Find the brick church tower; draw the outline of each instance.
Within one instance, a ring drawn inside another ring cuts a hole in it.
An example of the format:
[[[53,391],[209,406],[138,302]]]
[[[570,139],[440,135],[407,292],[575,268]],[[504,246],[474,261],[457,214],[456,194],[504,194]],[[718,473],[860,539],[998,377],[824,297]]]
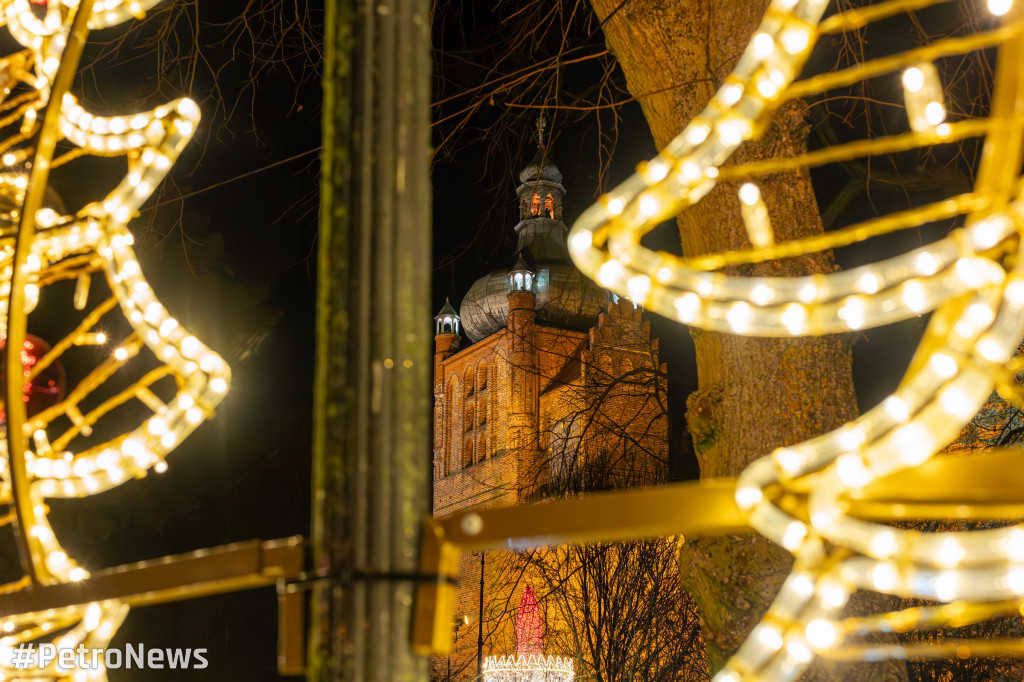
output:
[[[640,310],[627,300],[617,299],[575,270],[565,246],[568,230],[562,219],[563,178],[542,143],[535,157],[521,173],[517,191],[520,220],[515,227],[518,241],[513,268],[496,270],[478,279],[463,298],[458,315],[448,301],[435,318],[434,402],[434,515],[441,516],[469,508],[505,506],[567,493],[661,482],[667,476],[668,442],[665,367],[659,362],[658,347]],[[493,573],[491,555],[463,555],[456,609],[460,621],[452,657],[435,664],[435,679],[469,680],[477,677],[479,649],[484,656],[505,654],[512,646],[511,610],[519,601],[522,585],[503,584],[504,577]],[[460,328],[470,343],[460,350]]]

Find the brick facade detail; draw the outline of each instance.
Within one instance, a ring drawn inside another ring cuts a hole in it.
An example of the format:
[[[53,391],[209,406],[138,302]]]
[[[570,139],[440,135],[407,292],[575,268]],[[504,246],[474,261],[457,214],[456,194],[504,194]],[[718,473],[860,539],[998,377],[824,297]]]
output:
[[[652,340],[641,310],[625,299],[607,305],[588,332],[558,328],[535,321],[532,292],[510,292],[507,326],[461,351],[456,334],[437,334],[434,370],[434,430],[433,441],[434,515],[439,517],[467,509],[506,506],[572,492],[659,483],[667,477],[668,443],[665,366],[660,363],[657,340]],[[479,609],[481,565],[480,554],[462,555],[456,614],[469,616],[469,625],[460,627],[450,663],[451,680],[476,679],[478,632],[482,615],[484,627],[483,656],[513,653],[515,608],[529,577],[503,575],[494,554],[484,557],[483,614]],[[435,678],[448,677],[448,658],[435,661]],[[548,631],[560,626],[548,618]],[[543,613],[545,595],[537,594]]]

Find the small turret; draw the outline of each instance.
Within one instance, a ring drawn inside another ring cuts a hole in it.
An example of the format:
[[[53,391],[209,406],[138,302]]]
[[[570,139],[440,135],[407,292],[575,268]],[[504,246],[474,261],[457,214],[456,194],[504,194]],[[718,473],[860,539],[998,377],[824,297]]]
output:
[[[458,336],[461,319],[451,304],[449,299],[446,298],[445,304],[434,318],[436,324],[435,329],[435,336],[447,335],[452,334]]]
[[[508,278],[510,290],[510,293],[519,292],[523,292],[534,293],[534,281],[536,277],[536,273],[526,262],[521,254],[512,269],[509,272]]]
[[[461,321],[447,297],[446,302],[434,319],[435,323],[434,388],[437,396],[442,389],[443,376],[442,363],[458,351],[460,338],[459,333]]]

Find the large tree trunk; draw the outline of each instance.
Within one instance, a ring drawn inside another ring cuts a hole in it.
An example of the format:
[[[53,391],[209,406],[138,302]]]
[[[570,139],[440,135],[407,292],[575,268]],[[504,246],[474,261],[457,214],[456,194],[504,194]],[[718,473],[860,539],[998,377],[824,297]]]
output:
[[[698,389],[688,400],[687,419],[703,477],[735,476],[750,462],[777,447],[798,442],[838,426],[857,415],[849,354],[837,336],[786,340],[749,338],[691,330],[697,354]],[[706,103],[732,67],[750,39],[767,3],[750,0],[591,0],[602,22],[616,12],[603,26],[608,46],[621,64],[631,93],[640,101],[658,148],[664,147]],[[737,648],[776,592],[792,563],[787,553],[761,537],[688,540],[682,563],[683,580],[700,605],[712,672]],[[734,186],[720,186],[678,220],[682,245],[687,256],[733,249],[748,243]],[[822,225],[808,174],[794,172],[765,179],[761,186],[778,240],[788,240],[822,232]],[[806,129],[803,104],[793,103],[778,113],[764,138],[741,149],[738,161],[797,154],[805,148]],[[733,274],[801,275],[835,270],[830,254],[750,266]],[[903,664],[850,666],[837,674],[816,666],[805,679],[906,679]]]

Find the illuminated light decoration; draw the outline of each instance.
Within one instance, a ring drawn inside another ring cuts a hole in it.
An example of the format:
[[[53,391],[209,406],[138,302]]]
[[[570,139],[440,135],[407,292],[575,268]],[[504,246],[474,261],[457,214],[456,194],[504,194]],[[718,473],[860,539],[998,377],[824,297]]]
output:
[[[527,585],[522,595],[515,622],[516,652],[515,656],[490,656],[484,659],[482,666],[484,682],[532,682],[537,679],[547,682],[573,682],[575,678],[574,662],[572,658],[557,656],[545,656],[543,637],[545,628],[544,621],[532,587]]]
[[[28,415],[32,416],[58,403],[63,396],[65,388],[65,373],[62,363],[52,357],[48,358],[44,366],[39,363],[53,350],[47,342],[35,336],[27,335],[22,345],[21,359],[25,380],[22,393],[22,400],[25,404]],[[5,410],[0,407],[0,425],[6,420]],[[4,381],[5,371],[0,366],[0,381]],[[5,341],[0,339],[0,349],[5,348]]]
[[[539,608],[532,586],[527,585],[522,596],[517,614],[515,627],[516,645],[516,656],[543,654],[544,621]]]
[[[988,0],[987,6],[990,13],[995,16],[1002,16],[1008,13],[1012,7],[1012,0]]]
[[[0,502],[10,505],[24,533],[16,536],[24,549],[26,577],[2,588],[5,593],[33,583],[44,586],[85,580],[90,574],[63,549],[47,518],[47,498],[76,498],[102,492],[152,471],[166,471],[166,455],[212,413],[230,386],[229,366],[168,313],[147,283],[132,248],[134,239],[127,224],[166,175],[200,121],[198,107],[190,99],[180,99],[141,114],[96,116],[68,92],[87,30],[114,26],[143,15],[158,0],[63,0],[59,2],[0,0],[0,19],[24,51],[0,59],[20,101],[15,125],[1,128],[0,193],[9,205],[18,206],[19,234],[0,237],[0,337],[24,349],[5,361],[4,385],[22,390],[26,401],[5,406],[5,438],[0,444]],[[125,604],[109,601],[38,613],[6,614],[2,628],[6,638],[0,648],[0,679],[21,677],[3,647],[40,640],[48,632],[61,632],[61,646],[105,647],[128,611]],[[107,195],[67,216],[41,204],[50,169],[84,155],[126,158],[127,173]],[[73,331],[50,345],[26,334],[27,319],[49,285],[74,280],[73,308],[82,314]],[[54,666],[41,674],[51,680],[105,679],[104,668],[59,670]],[[73,357],[91,362],[73,385],[64,386],[64,367]],[[59,140],[66,140],[75,150],[53,158]],[[105,425],[106,440],[90,438],[99,424]],[[125,422],[121,408],[130,404],[133,421]],[[118,373],[130,363],[144,372]],[[94,296],[98,289],[110,289],[106,296]]]
[[[935,66],[930,63],[919,63],[903,71],[902,80],[906,108],[910,127],[916,132],[929,132],[944,122],[946,114],[943,98],[943,90]]]
[[[585,212],[571,230],[572,258],[584,273],[622,295],[642,281],[646,308],[704,330],[755,336],[825,335],[884,325],[934,311],[917,356],[897,390],[880,404],[839,429],[767,454],[749,465],[736,482],[734,497],[755,530],[796,555],[798,572],[784,583],[763,620],[714,679],[719,682],[796,678],[815,655],[849,660],[907,656],[903,646],[870,647],[863,638],[877,632],[939,626],[971,612],[972,622],[1016,612],[1024,602],[1024,529],[1010,512],[985,512],[1010,525],[973,531],[922,532],[891,525],[886,515],[855,516],[849,500],[900,472],[926,467],[937,451],[955,438],[996,387],[1010,385],[1021,364],[1010,362],[1024,332],[1024,203],[1019,144],[1005,142],[1024,138],[1024,84],[1016,62],[998,65],[990,117],[948,121],[940,79],[932,61],[995,47],[1013,56],[1024,48],[1024,12],[1012,11],[1012,0],[987,0],[988,11],[1002,23],[794,82],[819,35],[840,34],[901,13],[937,4],[939,0],[890,0],[833,14],[824,20],[825,0],[774,0],[737,65],[705,109],[657,156],[668,172],[637,173]],[[776,242],[756,183],[775,174],[953,142],[983,136],[986,150],[973,191],[801,240]],[[884,76],[903,89],[910,130],[871,140],[859,140],[780,159],[764,159],[725,165],[740,144],[765,130],[774,110],[783,103]],[[646,248],[642,238],[659,223],[699,202],[719,182],[735,183],[751,247],[687,258]],[[934,242],[884,260],[844,271],[800,277],[747,277],[724,274],[727,268],[816,253],[928,223],[963,217],[965,226]],[[858,588],[953,603],[925,609],[840,619],[842,607]],[[956,641],[916,646],[914,655],[949,655]],[[1014,653],[1012,645],[990,643],[984,651]],[[890,515],[901,498],[897,489],[886,499]],[[794,496],[806,499],[806,508],[781,503]],[[1007,460],[995,457],[977,466],[997,466]]]
[[[763,248],[771,246],[774,242],[774,237],[769,220],[767,208],[763,201],[759,188],[750,182],[741,186],[739,193],[741,204],[741,213],[751,244],[757,248]]]
[[[575,678],[574,660],[568,657],[535,655],[526,656],[490,656],[485,658],[482,667],[484,682],[531,682],[535,680],[544,680],[544,682],[573,682]]]

